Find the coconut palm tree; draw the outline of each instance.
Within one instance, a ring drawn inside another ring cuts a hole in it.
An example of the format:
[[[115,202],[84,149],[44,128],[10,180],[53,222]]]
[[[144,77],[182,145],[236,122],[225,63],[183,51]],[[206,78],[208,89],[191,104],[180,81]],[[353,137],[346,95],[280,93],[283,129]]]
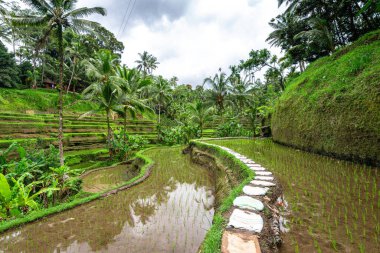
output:
[[[85,17],[94,14],[106,15],[106,9],[99,7],[92,7],[94,8],[83,7],[76,9],[77,0],[22,0],[27,4],[35,11],[36,15],[20,16],[16,16],[12,17],[13,24],[21,26],[30,26],[45,27],[40,43],[41,45],[50,36],[54,34],[58,42],[59,68],[59,83],[58,87],[59,91],[59,101],[58,105],[59,115],[59,126],[58,137],[59,143],[60,163],[62,167],[64,165],[63,144],[63,94],[64,57],[64,49],[63,34],[64,30],[68,28],[72,29],[76,32],[91,32],[100,25],[99,23],[83,19]]]
[[[223,111],[225,107],[226,97],[228,93],[229,87],[229,78],[227,78],[227,75],[220,70],[213,78],[209,77],[204,80],[204,86],[208,84],[211,86],[210,101],[215,104],[218,110],[218,112],[220,115]]]
[[[170,83],[165,79],[161,76],[158,76],[150,90],[151,98],[155,104],[156,107],[158,111],[158,124],[160,127],[161,121],[161,116],[162,110],[167,102],[170,101],[171,97],[171,91]]]
[[[146,51],[142,52],[144,53],[139,53],[139,55],[140,59],[135,62],[138,64],[137,68],[138,70],[143,72],[144,77],[148,74],[152,74],[153,70],[154,70],[158,67],[156,66],[160,63],[157,60],[157,58],[150,54]]]
[[[120,104],[122,105],[123,111],[118,113],[123,117],[124,121],[123,125],[124,129],[124,134],[123,136],[125,144],[126,140],[126,130],[127,120],[128,114],[134,119],[136,118],[136,114],[139,113],[152,112],[152,109],[146,105],[145,101],[138,97],[143,89],[152,84],[151,78],[142,78],[141,74],[135,69],[129,69],[125,66],[122,67],[118,67],[117,70],[118,76],[124,80],[120,86],[122,93],[120,97]]]
[[[214,113],[214,108],[212,107],[207,107],[205,103],[200,100],[199,100],[193,104],[189,104],[188,111],[190,112],[191,116],[191,120],[197,124],[199,128],[200,132],[200,136],[202,139],[203,135],[203,129],[206,123],[212,120]]]
[[[250,97],[253,95],[251,94],[253,83],[251,83],[248,76],[247,75],[244,79],[240,78],[233,78],[231,82],[230,93],[230,95],[233,101],[238,110],[237,111],[241,113],[246,106],[248,105]]]
[[[298,39],[303,38],[307,39],[310,43],[315,43],[319,44],[322,48],[325,48],[331,52],[335,51],[335,43],[334,36],[331,32],[328,24],[326,20],[316,17],[315,18],[311,18],[308,22],[311,28],[310,30],[303,31],[298,34],[293,38]]]
[[[118,57],[107,50],[100,50],[94,59],[85,60],[81,63],[85,70],[87,77],[94,81],[93,83],[83,91],[84,99],[90,100],[98,104],[99,108],[97,110],[88,112],[80,117],[84,117],[90,114],[100,111],[105,111],[108,131],[107,138],[107,145],[112,157],[112,130],[110,125],[111,111],[122,111],[123,109],[119,103],[122,92],[120,85],[123,81],[120,77],[116,76],[116,65],[118,61]]]

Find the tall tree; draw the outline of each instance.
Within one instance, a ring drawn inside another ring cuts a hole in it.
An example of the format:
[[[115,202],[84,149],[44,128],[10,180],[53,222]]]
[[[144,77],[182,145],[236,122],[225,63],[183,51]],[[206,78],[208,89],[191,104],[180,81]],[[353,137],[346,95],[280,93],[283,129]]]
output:
[[[229,87],[229,79],[225,73],[224,74],[221,70],[212,78],[210,77],[205,79],[203,85],[210,85],[211,87],[211,94],[210,101],[214,103],[218,110],[218,111],[220,115],[223,111],[225,107],[226,97],[228,93]]]
[[[145,51],[143,53],[139,53],[139,55],[140,59],[135,62],[138,64],[137,68],[138,70],[143,72],[144,76],[145,76],[148,74],[152,74],[153,70],[155,70],[157,67],[159,63],[157,60],[157,58]]]
[[[140,98],[140,94],[144,88],[152,84],[152,80],[149,78],[143,78],[139,72],[135,69],[129,69],[125,66],[117,68],[117,72],[118,76],[124,80],[120,86],[122,93],[120,97],[120,102],[122,106],[123,110],[120,114],[121,114],[124,120],[123,124],[124,130],[124,143],[126,142],[126,138],[127,118],[129,114],[134,120],[136,118],[136,114],[139,113],[143,114],[143,113],[152,111],[150,107],[146,105],[146,101]]]
[[[7,50],[3,43],[0,40],[0,87],[16,87],[19,83],[19,76],[18,78],[19,73],[18,68],[15,61],[13,57]]]
[[[206,124],[212,120],[214,113],[214,108],[212,107],[207,107],[205,103],[203,101],[199,100],[194,103],[190,104],[189,103],[188,109],[191,115],[191,120],[197,124],[199,128],[200,132],[200,136],[202,139],[203,135],[203,130]]]
[[[86,75],[94,82],[83,91],[84,98],[92,101],[98,104],[99,108],[95,111],[91,111],[81,116],[84,117],[95,112],[102,111],[106,111],[107,131],[107,144],[111,158],[113,154],[112,145],[112,135],[113,135],[110,123],[111,115],[111,111],[122,111],[123,109],[120,104],[120,98],[122,95],[122,90],[120,85],[123,81],[120,77],[116,76],[116,64],[119,60],[118,57],[107,50],[101,50],[96,54],[96,58],[87,60],[82,63],[86,71]]]
[[[36,15],[22,16],[16,16],[12,18],[14,24],[22,26],[35,26],[44,27],[44,33],[41,39],[41,43],[45,42],[48,37],[54,34],[58,42],[59,66],[59,83],[58,87],[59,91],[59,101],[58,105],[59,117],[59,128],[58,135],[60,159],[60,164],[64,166],[63,141],[63,94],[64,56],[63,33],[65,29],[70,28],[78,32],[93,32],[91,31],[101,25],[96,22],[90,21],[82,18],[94,14],[106,15],[106,9],[99,7],[94,7],[92,8],[84,7],[76,9],[77,0],[22,0],[27,4],[36,12]]]

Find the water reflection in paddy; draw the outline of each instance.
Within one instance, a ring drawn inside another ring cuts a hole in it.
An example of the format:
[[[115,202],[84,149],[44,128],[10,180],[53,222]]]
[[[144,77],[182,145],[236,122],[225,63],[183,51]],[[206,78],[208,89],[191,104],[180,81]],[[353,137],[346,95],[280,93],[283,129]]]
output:
[[[143,183],[131,189],[98,201],[93,202],[71,210],[5,233],[0,236],[0,251],[11,252],[196,252],[211,224],[213,216],[213,185],[212,178],[207,170],[191,163],[189,157],[181,154],[181,148],[164,148],[150,150],[145,153],[156,162],[151,176]]]

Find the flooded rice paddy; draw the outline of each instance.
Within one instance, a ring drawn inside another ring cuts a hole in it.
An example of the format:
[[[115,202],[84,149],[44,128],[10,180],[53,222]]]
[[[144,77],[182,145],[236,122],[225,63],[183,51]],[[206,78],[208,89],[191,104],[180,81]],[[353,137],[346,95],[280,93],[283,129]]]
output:
[[[284,189],[284,195],[289,205],[290,212],[286,217],[289,221],[289,232],[284,235],[284,242],[280,252],[284,253],[293,252],[364,252],[369,253],[380,252],[380,173],[379,168],[373,168],[312,154],[275,144],[268,140],[227,140],[209,142],[230,148],[260,163],[271,171],[281,183]]]
[[[132,164],[124,164],[109,168],[104,170],[100,170],[94,171],[81,178],[83,181],[82,188],[83,186],[83,191],[93,193],[102,192],[106,190],[114,188],[120,185],[129,180],[138,174],[138,171],[134,169]]]
[[[213,218],[214,211],[213,207],[214,199],[213,195],[214,185],[212,177],[207,170],[190,162],[190,158],[181,154],[181,148],[162,148],[149,150],[145,153],[156,162],[151,175],[146,181],[130,189],[104,199],[95,201],[90,203],[7,232],[0,235],[0,252],[142,252],[196,252],[203,240]]]

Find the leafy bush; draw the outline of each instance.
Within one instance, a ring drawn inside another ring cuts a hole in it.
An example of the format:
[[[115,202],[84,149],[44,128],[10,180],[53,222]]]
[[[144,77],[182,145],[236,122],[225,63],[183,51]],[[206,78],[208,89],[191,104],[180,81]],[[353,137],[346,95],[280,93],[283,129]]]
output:
[[[116,158],[121,161],[124,161],[134,153],[146,147],[149,143],[150,142],[143,137],[144,136],[136,135],[129,135],[126,133],[121,129],[114,131],[114,133],[112,142],[113,150],[116,154]]]
[[[185,126],[186,125],[181,125],[175,127],[163,129],[160,132],[160,139],[164,144],[169,145],[184,144],[188,144],[191,139],[198,138],[200,134],[199,128],[191,125]]]
[[[18,216],[26,213],[32,210],[38,209],[42,206],[47,207],[62,201],[80,192],[82,181],[76,177],[79,173],[75,170],[73,170],[66,166],[59,167],[59,158],[58,151],[54,146],[50,146],[47,150],[40,149],[36,146],[23,147],[16,143],[12,143],[5,151],[0,152],[0,169],[2,173],[0,175],[0,217],[3,218]]]
[[[254,134],[252,132],[243,128],[243,126],[234,120],[232,120],[218,126],[217,131],[217,136],[220,137],[250,137]]]

